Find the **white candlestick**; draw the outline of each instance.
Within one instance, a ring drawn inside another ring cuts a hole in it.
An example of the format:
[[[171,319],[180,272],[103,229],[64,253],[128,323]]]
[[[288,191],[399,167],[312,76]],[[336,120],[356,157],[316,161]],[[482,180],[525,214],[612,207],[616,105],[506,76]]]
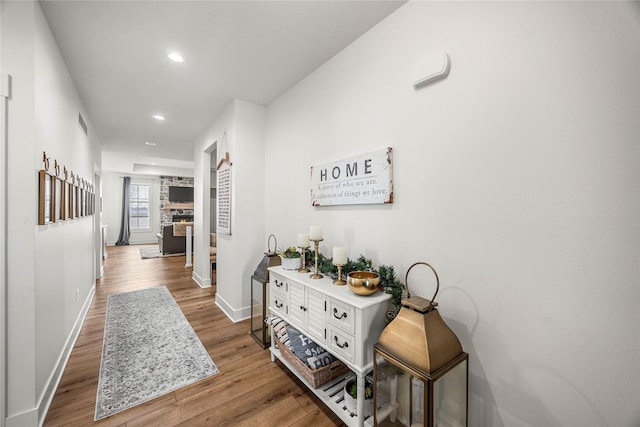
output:
[[[310,246],[309,234],[298,234],[298,247],[306,248]]]
[[[343,265],[347,264],[347,251],[345,247],[334,247],[333,250],[333,264],[336,265]]]
[[[309,236],[310,240],[323,240],[323,230],[321,226],[311,226],[310,229]]]

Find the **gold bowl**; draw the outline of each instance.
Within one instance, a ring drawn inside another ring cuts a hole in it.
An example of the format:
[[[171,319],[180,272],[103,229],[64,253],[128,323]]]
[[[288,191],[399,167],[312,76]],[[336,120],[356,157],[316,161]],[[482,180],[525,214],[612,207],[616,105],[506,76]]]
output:
[[[351,291],[356,294],[365,296],[375,294],[378,290],[378,286],[380,279],[379,275],[376,273],[364,271],[356,271],[348,273],[347,278],[347,283]]]

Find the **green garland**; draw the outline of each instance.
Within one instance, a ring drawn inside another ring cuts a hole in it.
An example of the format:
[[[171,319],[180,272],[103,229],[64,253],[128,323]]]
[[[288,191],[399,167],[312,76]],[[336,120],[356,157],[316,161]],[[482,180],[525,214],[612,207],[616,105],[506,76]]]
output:
[[[397,314],[401,307],[402,296],[405,289],[404,285],[397,277],[393,266],[382,265],[376,270],[373,266],[372,260],[361,255],[355,260],[348,259],[347,264],[342,267],[342,271],[344,275],[354,271],[370,271],[376,273],[380,276],[380,288],[386,293],[391,295],[391,302],[394,307],[395,311],[394,315]],[[336,279],[338,274],[337,267],[333,265],[332,258],[325,257],[322,253],[318,252],[318,270],[322,273]],[[313,269],[315,266],[315,251],[311,250],[306,251],[305,259],[307,267]]]

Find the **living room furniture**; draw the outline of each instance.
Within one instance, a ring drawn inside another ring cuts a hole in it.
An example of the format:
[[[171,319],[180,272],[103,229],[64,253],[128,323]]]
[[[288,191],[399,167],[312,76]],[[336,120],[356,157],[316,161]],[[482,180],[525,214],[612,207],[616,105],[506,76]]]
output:
[[[331,353],[347,365],[350,372],[316,389],[298,373],[293,366],[284,359],[276,346],[272,330],[271,345],[270,349],[272,361],[279,360],[289,369],[341,419],[348,426],[373,425],[373,417],[364,417],[364,403],[365,375],[373,369],[373,347],[386,324],[386,313],[390,303],[390,295],[381,292],[368,296],[360,296],[353,293],[348,287],[333,285],[330,276],[319,279],[310,279],[309,274],[286,270],[279,266],[269,268],[269,312],[281,318]],[[353,416],[344,408],[342,390],[347,380],[354,377],[357,381],[358,392],[357,415]]]
[[[162,231],[156,235],[158,242],[159,246],[159,250],[162,254],[177,253],[186,253],[186,235],[178,236],[174,235],[174,224],[170,225],[166,225],[162,227]],[[193,247],[193,234],[192,236],[192,249]]]
[[[215,269],[216,265],[217,253],[217,237],[216,233],[210,233],[210,259],[212,267],[212,269]]]

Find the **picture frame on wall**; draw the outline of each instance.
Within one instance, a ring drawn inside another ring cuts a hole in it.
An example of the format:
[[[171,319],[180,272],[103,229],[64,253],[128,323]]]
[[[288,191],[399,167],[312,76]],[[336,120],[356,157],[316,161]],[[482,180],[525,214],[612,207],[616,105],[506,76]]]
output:
[[[75,218],[75,211],[74,206],[75,208],[74,188],[73,184],[71,182],[67,183],[67,191],[68,213],[68,218],[71,219]]]
[[[79,215],[80,217],[84,217],[85,215],[85,193],[84,189],[80,188],[79,190],[80,196],[79,201],[80,199],[80,206]]]
[[[87,216],[87,191],[86,189],[82,189],[82,210],[83,216]]]
[[[59,205],[60,213],[60,221],[64,221],[68,218],[67,209],[68,211],[67,190],[67,185],[65,181],[61,179],[58,179],[60,183],[60,192],[59,196],[60,200],[60,207]]]
[[[76,185],[74,189],[75,193],[75,217],[77,218],[82,216],[81,211],[81,191],[80,187],[77,186]]]
[[[53,214],[52,218],[53,222],[58,222],[62,220],[62,209],[64,205],[63,202],[63,194],[62,190],[63,184],[61,180],[56,177],[52,177],[53,191]]]
[[[54,188],[52,184],[53,177],[44,170],[39,170],[39,201],[38,224],[43,225],[51,223],[54,217],[53,208],[53,194]]]

